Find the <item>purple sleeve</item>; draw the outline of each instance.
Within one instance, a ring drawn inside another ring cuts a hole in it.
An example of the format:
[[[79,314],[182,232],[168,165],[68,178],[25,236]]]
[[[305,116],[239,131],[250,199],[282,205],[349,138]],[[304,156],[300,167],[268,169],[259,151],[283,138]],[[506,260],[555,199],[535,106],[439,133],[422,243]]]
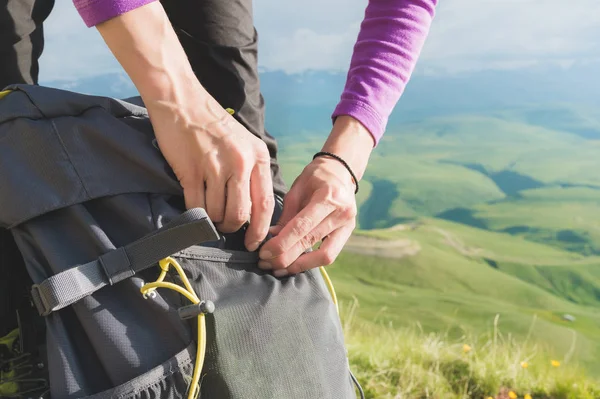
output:
[[[349,115],[360,121],[371,133],[377,145],[384,133],[388,119],[409,80],[419,56],[433,19],[437,0],[369,0],[354,50],[344,90],[337,106],[332,115],[333,120],[340,115]]]
[[[74,5],[84,21],[88,28],[101,23],[142,6],[158,0],[73,0]]]

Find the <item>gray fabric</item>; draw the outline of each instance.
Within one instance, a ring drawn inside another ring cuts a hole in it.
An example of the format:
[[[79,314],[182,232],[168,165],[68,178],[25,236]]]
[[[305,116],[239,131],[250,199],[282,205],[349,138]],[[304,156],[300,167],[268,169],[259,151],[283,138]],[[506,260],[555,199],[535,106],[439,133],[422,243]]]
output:
[[[10,228],[34,283],[38,284],[50,277],[88,263],[144,237],[155,237],[158,230],[186,212],[181,190],[161,154],[152,144],[152,128],[141,108],[114,100],[81,95],[48,88],[20,86],[17,92],[0,101],[0,181],[10,189],[0,191],[0,223]],[[173,254],[181,263],[201,299],[210,299],[217,305],[214,314],[207,316],[208,348],[201,385],[201,399],[346,399],[355,398],[346,357],[341,324],[319,271],[315,270],[286,278],[277,278],[257,268],[257,255],[243,250],[243,231],[222,235],[222,239],[195,245]],[[155,280],[161,271],[158,266],[140,271],[114,285],[108,285],[45,317],[52,399],[70,399],[90,396],[124,398],[184,398],[192,370],[182,352],[195,346],[196,320],[180,320],[177,309],[190,303],[176,292],[159,289],[156,295],[145,299],[140,292],[142,284]],[[130,260],[145,256],[144,252],[127,252]],[[275,223],[281,211],[280,198],[271,223]],[[166,281],[179,282],[178,276],[168,273]],[[154,246],[162,245],[161,240],[152,240]],[[200,241],[199,232],[192,240]]]
[[[9,227],[54,210],[110,195],[140,192],[181,195],[181,188],[159,150],[150,145],[154,137],[146,109],[114,99],[71,93],[36,86],[16,85],[11,88],[18,90],[0,101],[0,188],[0,226]]]
[[[125,398],[135,397],[142,399],[160,398],[161,399],[172,399],[185,397],[188,389],[189,381],[193,372],[193,366],[195,357],[196,345],[193,343],[186,348],[162,364],[124,384],[104,392],[86,397],[86,399],[102,399]]]
[[[169,224],[134,242],[103,254],[97,259],[80,266],[74,267],[52,276],[38,284],[34,284],[32,290],[32,298],[40,314],[45,316],[52,312],[66,307],[108,285],[113,285],[155,264],[162,259],[189,246],[206,241],[218,240],[219,236],[204,210],[197,208],[186,211]]]
[[[314,270],[289,278],[278,279],[256,267],[257,254],[194,246],[179,253],[176,257],[188,274],[196,292],[202,300],[211,300],[215,305],[215,312],[207,316],[208,342],[207,357],[201,393],[202,398],[240,398],[248,399],[279,398],[311,398],[346,399],[355,397],[344,346],[343,334],[337,313],[325,284],[318,271]],[[189,326],[195,330],[195,320],[189,320]]]
[[[179,294],[169,291],[159,291],[156,296],[145,299],[140,292],[141,285],[156,279],[161,271],[157,265],[115,285],[105,287],[71,305],[46,316],[47,346],[52,398],[78,398],[102,392],[130,381],[169,359],[193,342],[193,335],[185,322],[179,319],[177,308],[184,303]],[[91,261],[108,252],[144,237],[167,223],[160,208],[170,209],[163,203],[171,198],[144,194],[125,194],[100,199],[64,208],[36,218],[13,228],[12,232],[19,247],[24,256],[27,269],[34,282],[38,283],[53,275]],[[171,208],[170,220],[178,216],[184,208]],[[173,276],[168,276],[167,281],[174,281]]]

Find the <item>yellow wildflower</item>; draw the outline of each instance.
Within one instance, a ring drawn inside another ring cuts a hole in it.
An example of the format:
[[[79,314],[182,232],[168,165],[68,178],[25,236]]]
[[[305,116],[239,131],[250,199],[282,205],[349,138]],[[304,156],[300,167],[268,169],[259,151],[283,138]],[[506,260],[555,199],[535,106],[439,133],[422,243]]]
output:
[[[512,399],[517,399],[518,397],[516,393],[512,391],[511,390],[508,394],[509,398]]]
[[[524,399],[532,399],[532,396],[530,394],[526,394],[524,397]]]
[[[560,365],[560,361],[556,360],[552,360],[551,363],[552,366],[555,367],[559,367]]]
[[[463,347],[463,352],[466,353],[470,352],[472,350],[471,346],[470,346],[466,344],[464,344]]]
[[[520,363],[522,364],[520,364],[522,368],[528,368],[528,362],[524,361],[522,362]]]

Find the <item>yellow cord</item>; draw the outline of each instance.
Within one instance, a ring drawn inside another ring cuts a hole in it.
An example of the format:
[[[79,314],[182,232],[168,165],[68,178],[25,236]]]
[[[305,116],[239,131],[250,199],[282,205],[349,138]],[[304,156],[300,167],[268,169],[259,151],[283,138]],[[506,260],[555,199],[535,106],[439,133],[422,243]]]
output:
[[[165,288],[173,290],[184,296],[191,302],[196,305],[200,303],[200,301],[189,281],[183,269],[175,259],[168,257],[159,262],[161,272],[156,282],[146,284],[141,288],[141,292],[145,297],[154,291],[158,288]],[[188,396],[188,399],[195,399],[198,395],[200,391],[199,383],[200,375],[205,359],[207,341],[206,340],[206,326],[205,313],[198,314],[198,339],[196,359]],[[336,312],[339,314],[338,304],[336,294],[331,280],[324,267],[320,267],[320,271],[323,277],[336,308]],[[185,287],[169,282],[163,282],[165,278],[170,266],[174,267],[178,273]]]
[[[200,301],[193,289],[185,273],[182,268],[175,259],[168,257],[158,262],[162,271],[156,282],[145,284],[141,289],[141,293],[146,296],[158,288],[166,288],[174,290],[187,298],[191,302],[196,305],[200,303]],[[206,323],[204,313],[198,314],[198,342],[196,360],[188,397],[188,399],[193,399],[197,397],[200,391],[199,384],[201,370],[204,362],[206,350]],[[174,267],[178,273],[185,287],[169,282],[163,282],[165,278],[170,266]]]
[[[1,99],[6,96],[13,91],[9,90],[6,90],[4,91],[0,91],[0,99]]]
[[[320,271],[325,281],[327,287],[332,298],[332,300],[336,308],[336,311],[339,315],[339,310],[337,298],[333,284],[328,274],[325,269],[325,267],[321,266]]]

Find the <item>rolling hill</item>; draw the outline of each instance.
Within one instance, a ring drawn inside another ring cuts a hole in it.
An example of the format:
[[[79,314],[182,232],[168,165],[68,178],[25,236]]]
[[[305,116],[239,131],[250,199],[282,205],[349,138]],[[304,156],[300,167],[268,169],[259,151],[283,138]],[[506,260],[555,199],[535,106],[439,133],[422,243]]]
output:
[[[364,229],[384,228],[421,216],[433,216],[487,229],[525,236],[537,242],[552,243],[566,249],[594,255],[600,248],[600,207],[600,175],[596,172],[600,167],[600,142],[569,132],[488,116],[455,116],[433,118],[417,123],[407,124],[398,131],[388,133],[373,154],[359,194],[359,226]],[[298,174],[322,141],[318,136],[296,144],[292,139],[283,140],[281,156],[284,174],[289,181]]]
[[[417,324],[426,332],[448,331],[451,336],[458,337],[468,333],[491,333],[494,319],[497,314],[503,330],[520,339],[528,337],[546,347],[557,358],[562,358],[571,352],[574,360],[583,364],[596,375],[600,375],[600,364],[597,360],[600,353],[600,309],[600,257],[588,257],[501,233],[491,232],[438,219],[425,218],[413,223],[388,229],[356,232],[331,270],[331,274],[342,302],[359,301],[358,315],[363,319],[400,328]],[[576,317],[574,322],[565,321],[562,317],[567,314]]]

